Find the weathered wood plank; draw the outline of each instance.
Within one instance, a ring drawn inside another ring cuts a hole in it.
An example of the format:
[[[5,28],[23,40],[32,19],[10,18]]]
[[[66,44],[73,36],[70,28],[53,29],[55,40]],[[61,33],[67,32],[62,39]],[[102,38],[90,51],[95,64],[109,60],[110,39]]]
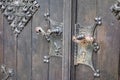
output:
[[[3,45],[4,47],[3,43],[4,45],[3,40],[4,36],[3,25],[3,16],[0,12],[0,65],[4,64],[3,63]],[[0,72],[0,80],[2,80],[2,74]]]
[[[63,3],[64,1],[63,6],[63,21],[64,25],[63,34],[63,51],[62,66],[62,80],[70,80],[70,74],[71,70],[70,72],[71,62],[71,20],[72,22],[71,14],[72,16],[71,12],[72,0],[64,0]]]
[[[49,69],[49,80],[61,80],[62,78],[62,58],[60,57],[52,57],[50,58]],[[63,0],[50,0],[50,18],[54,21],[61,23],[63,23]]]
[[[32,57],[31,59],[32,56],[32,52],[31,54],[32,50],[31,47],[32,49],[31,43],[32,39],[31,38],[31,34],[32,30],[31,32],[32,29],[31,24],[32,21],[31,20],[20,34],[18,37],[18,42],[17,57],[17,80],[31,80],[32,78],[32,69],[31,71],[32,67],[32,63],[31,65],[32,61]]]
[[[99,28],[97,32],[98,32],[98,40],[100,44],[101,47],[99,52],[98,55],[99,53],[98,59],[99,57],[98,61],[101,73],[100,80],[118,80],[118,70],[119,60],[120,44],[119,46],[120,42],[120,38],[119,36],[120,32],[119,27],[120,27],[117,20],[113,14],[111,13],[110,8],[115,2],[115,0],[101,0],[103,1],[97,0],[98,9],[97,10],[97,15],[98,15],[102,16],[103,20],[103,25]]]
[[[32,78],[33,76],[32,80],[49,80],[48,77],[49,72],[48,67],[48,63],[45,63],[43,62],[44,56],[47,56],[49,51],[49,48],[47,40],[40,34],[38,34],[35,32],[35,28],[39,26],[43,28],[45,30],[47,29],[48,25],[45,20],[44,16],[44,12],[45,13],[49,11],[49,0],[37,0],[41,7],[40,8],[36,14],[34,16],[32,22]]]
[[[92,25],[94,23],[94,19],[96,16],[96,0],[89,0],[91,1],[85,0],[77,0],[77,5],[76,3],[77,7],[77,12],[76,14],[77,18],[76,16],[77,20],[76,22],[78,25],[79,23],[81,27],[82,26],[86,27]],[[76,75],[76,80],[93,80],[94,78],[94,74],[93,70],[89,67],[85,65],[80,64],[76,66],[75,65]]]
[[[11,28],[8,24],[7,20],[4,18],[3,27],[4,25],[4,63],[2,64],[5,64],[7,68],[12,68],[14,70],[14,74],[15,74],[12,78],[14,80],[16,80],[16,74],[17,74],[16,71],[16,44],[17,46],[16,42],[15,35],[14,35],[12,30],[11,29]]]
[[[74,29],[77,19],[76,20],[77,15],[76,17],[77,13],[76,15],[77,10],[77,6],[76,3],[77,5],[77,0],[72,0],[71,9],[72,13],[71,11],[71,20],[72,18],[71,25],[71,31],[72,29],[71,34],[73,36],[75,32],[75,27]],[[73,41],[71,44],[71,69],[69,70],[71,70],[70,74],[70,78],[71,80],[75,80],[76,76],[74,75],[76,75],[75,71],[76,72],[74,64],[74,57],[75,53],[74,55],[75,46]]]

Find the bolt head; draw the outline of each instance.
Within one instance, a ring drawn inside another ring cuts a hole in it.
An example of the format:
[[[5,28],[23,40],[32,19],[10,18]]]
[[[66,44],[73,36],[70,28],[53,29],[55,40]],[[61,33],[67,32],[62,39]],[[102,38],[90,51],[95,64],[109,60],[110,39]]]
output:
[[[14,74],[14,70],[12,69],[8,69],[8,72],[10,76],[13,76]]]
[[[103,23],[100,21],[99,20],[98,25],[101,25]]]
[[[49,13],[44,13],[44,17],[49,17],[50,16]]]
[[[100,77],[100,74],[95,72],[94,75],[94,77]]]
[[[100,70],[98,69],[95,71],[98,73],[100,73]]]
[[[94,46],[98,46],[98,43],[96,42],[93,43]]]

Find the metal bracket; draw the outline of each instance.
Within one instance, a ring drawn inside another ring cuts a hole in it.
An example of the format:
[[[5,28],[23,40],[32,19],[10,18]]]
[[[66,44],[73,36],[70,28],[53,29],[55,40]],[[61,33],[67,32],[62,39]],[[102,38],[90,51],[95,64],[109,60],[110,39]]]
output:
[[[4,75],[4,78],[1,80],[8,80],[9,78],[14,76],[14,72],[13,69],[5,67],[7,66],[5,65],[1,65],[1,71]]]
[[[24,28],[30,20],[34,14],[38,9],[40,7],[38,3],[39,2],[37,2],[34,0],[1,0],[0,3],[0,8],[1,12],[5,15],[4,16],[7,20],[12,29],[16,36],[18,36],[19,33],[20,35],[20,33]]]
[[[73,63],[76,65],[81,64],[89,66],[95,73],[94,72],[94,76],[100,77],[99,76],[99,70],[95,70],[95,68],[93,66],[92,57],[93,53],[97,53],[97,52],[99,49],[100,48],[98,44],[95,40],[95,34],[94,36],[95,30],[97,26],[102,24],[101,19],[100,17],[96,18],[95,19],[95,23],[93,25],[84,27],[85,26],[81,26],[78,24],[76,24],[76,27],[75,36],[73,36],[73,40],[76,44],[76,49],[74,59],[75,62]]]
[[[57,56],[58,57],[62,57],[62,38],[63,34],[62,36],[63,30],[63,23],[61,23],[54,21],[51,19],[50,20],[49,13],[45,13],[44,16],[45,16],[45,20],[49,21],[51,26],[50,26],[49,30],[48,28],[46,32],[41,28],[43,27],[36,27],[36,31],[37,33],[41,33],[46,39],[49,43],[50,46],[49,57]],[[46,58],[45,59],[46,61]]]
[[[120,0],[117,0],[115,4],[111,6],[110,10],[111,8],[111,11],[117,19],[118,20],[120,20]]]

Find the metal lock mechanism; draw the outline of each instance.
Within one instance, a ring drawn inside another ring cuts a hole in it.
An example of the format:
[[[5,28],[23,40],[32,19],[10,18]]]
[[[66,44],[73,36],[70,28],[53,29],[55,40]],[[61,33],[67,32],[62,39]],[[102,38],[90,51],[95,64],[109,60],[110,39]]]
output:
[[[0,3],[0,9],[4,16],[7,20],[11,28],[16,36],[18,36],[19,33],[20,35],[20,33],[24,28],[26,25],[30,20],[34,14],[38,9],[40,6],[37,1],[33,0],[1,0]]]
[[[63,23],[61,23],[54,21],[51,19],[50,20],[50,16],[49,13],[45,13],[44,16],[46,21],[49,21],[51,26],[50,25],[49,30],[48,28],[46,32],[41,28],[43,27],[36,27],[36,31],[37,33],[41,33],[49,43],[50,48],[49,52],[49,56],[44,56],[44,62],[50,62],[48,60],[49,58],[54,56],[61,57],[62,57],[62,43],[63,29]]]
[[[1,80],[8,80],[9,78],[14,76],[14,70],[10,68],[7,68],[6,65],[1,65],[1,72],[4,74],[4,78]]]
[[[117,19],[118,20],[120,20],[120,0],[117,0],[115,4],[111,6],[110,10],[111,8],[111,11]]]
[[[95,39],[95,31],[96,27],[102,24],[101,19],[100,17],[96,18],[95,19],[95,23],[93,25],[89,26],[81,26],[78,24],[76,24],[75,34],[72,39],[75,44],[76,48],[75,46],[75,50],[74,55],[75,53],[74,60],[74,64],[76,65],[81,64],[89,66],[94,72],[94,76],[98,77],[100,76],[99,74],[99,70],[96,70],[93,65],[92,58],[93,53],[97,53],[97,52],[99,49],[100,48],[98,44]]]

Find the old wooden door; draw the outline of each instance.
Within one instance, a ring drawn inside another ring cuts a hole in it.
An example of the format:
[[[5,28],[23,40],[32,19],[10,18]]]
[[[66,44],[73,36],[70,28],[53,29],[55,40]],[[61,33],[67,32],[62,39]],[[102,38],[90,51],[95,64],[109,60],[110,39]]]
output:
[[[98,16],[100,16],[102,19],[102,25],[98,27],[95,34],[96,34],[97,42],[99,43],[100,47],[98,53],[93,54],[93,63],[95,68],[100,70],[100,77],[94,77],[94,72],[89,66],[83,65],[80,64],[74,67],[74,72],[73,72],[75,75],[73,80],[119,80],[119,61],[120,39],[119,35],[120,33],[119,26],[120,28],[119,23],[113,14],[111,13],[110,8],[115,2],[115,0],[76,0],[76,2],[72,5],[74,6],[76,10],[72,11],[74,12],[75,19],[75,23],[85,27],[89,26],[94,23],[94,18]],[[75,26],[74,27],[75,29]]]
[[[10,26],[6,18],[4,16],[3,18],[3,13],[0,14],[0,53],[0,65],[4,64],[5,66],[6,64],[6,69],[10,68],[14,70],[14,75],[10,77],[7,79],[5,80],[11,80],[9,79],[16,80],[61,80],[62,76],[62,58],[60,57],[54,57],[50,58],[48,63],[44,63],[44,56],[49,56],[49,45],[47,40],[41,35],[36,33],[35,28],[39,26],[40,26],[45,30],[50,27],[50,26],[49,22],[45,20],[44,14],[47,13],[49,13],[51,19],[60,23],[64,22],[63,21],[63,0],[36,0],[40,6],[40,7],[38,10],[24,28],[18,36],[19,37],[15,37],[15,35]],[[1,75],[0,80],[1,80],[7,76],[5,73],[0,73]],[[27,0],[18,0],[19,1],[25,1]],[[17,0],[13,0],[13,1],[17,1]],[[30,1],[31,0],[29,0],[26,1]],[[35,2],[34,2],[35,4],[37,3]],[[6,3],[7,5],[7,0]]]
[[[9,68],[13,69],[14,73],[12,76],[8,77],[8,80],[10,79],[15,80],[119,80],[119,52],[120,48],[119,44],[120,39],[119,36],[120,32],[119,27],[119,22],[112,13],[111,14],[110,8],[115,2],[115,0],[35,0],[39,3],[40,7],[36,13],[35,13],[27,24],[18,36],[19,37],[16,37],[7,20],[3,15],[3,13],[0,13],[0,65],[6,65],[6,69],[9,70]],[[74,59],[76,48],[75,49],[75,44],[72,40],[72,38],[75,34],[75,24],[79,24],[85,27],[90,25],[94,23],[94,18],[98,16],[101,16],[102,20],[102,25],[98,27],[96,31],[95,32],[96,41],[99,43],[100,47],[98,53],[92,55],[92,59],[93,65],[95,68],[100,70],[100,77],[94,77],[94,73],[92,69],[88,66],[82,64],[74,65],[75,59]],[[43,35],[36,33],[36,27],[40,27],[44,30],[47,31],[48,28],[52,26],[50,21],[47,21],[44,15],[47,13],[49,13],[50,17],[50,19],[58,23],[58,24],[62,24],[63,28],[62,38],[61,40],[63,45],[61,46],[62,48],[62,57],[58,56],[55,56],[49,57],[50,44]],[[0,72],[0,80],[1,80],[7,76],[5,73]],[[16,1],[18,0],[14,0],[12,1]],[[23,0],[19,0],[17,1],[21,1]]]

